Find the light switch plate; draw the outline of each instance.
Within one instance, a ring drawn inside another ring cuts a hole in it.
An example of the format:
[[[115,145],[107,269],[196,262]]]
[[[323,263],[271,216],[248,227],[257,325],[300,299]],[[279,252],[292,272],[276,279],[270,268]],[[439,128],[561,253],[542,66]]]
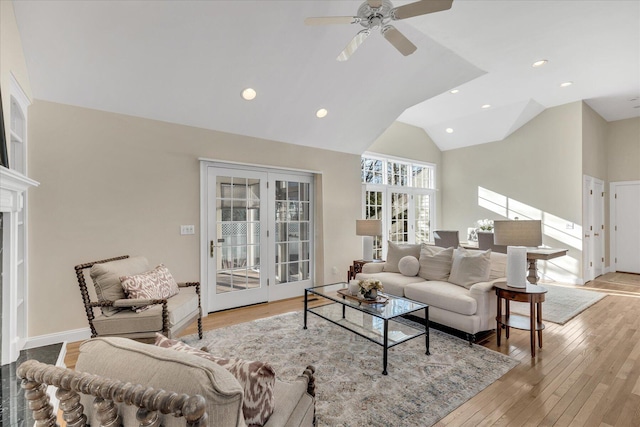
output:
[[[180,234],[183,235],[191,235],[195,234],[195,226],[193,225],[181,225],[180,228]]]

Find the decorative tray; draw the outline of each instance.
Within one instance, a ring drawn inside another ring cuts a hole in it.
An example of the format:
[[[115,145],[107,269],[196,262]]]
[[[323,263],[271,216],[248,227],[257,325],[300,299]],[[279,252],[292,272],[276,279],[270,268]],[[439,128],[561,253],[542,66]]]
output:
[[[388,297],[379,294],[375,300],[365,299],[361,297],[357,296],[351,295],[348,289],[341,289],[336,292],[344,297],[361,303],[370,304],[384,304],[388,302]]]

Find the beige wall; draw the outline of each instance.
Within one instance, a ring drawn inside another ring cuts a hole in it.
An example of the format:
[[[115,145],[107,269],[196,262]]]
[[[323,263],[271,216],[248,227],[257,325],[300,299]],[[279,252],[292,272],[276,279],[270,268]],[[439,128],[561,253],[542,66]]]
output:
[[[607,151],[608,167],[608,182],[640,180],[640,118],[632,118],[630,119],[616,121],[608,123]]]
[[[29,337],[88,327],[73,268],[77,264],[124,254],[143,254],[154,264],[165,263],[178,280],[199,280],[199,247],[200,181],[198,157],[317,171],[322,172],[322,216],[324,233],[317,240],[320,245],[318,275],[328,282],[344,280],[349,264],[360,256],[360,243],[355,234],[355,220],[361,213],[359,163],[359,156],[298,146],[36,100],[30,110],[30,175],[42,184],[30,193],[30,254]],[[196,224],[196,236],[179,236],[180,224]]]
[[[479,188],[485,188],[503,198],[498,204],[506,205],[505,198],[513,209],[523,204],[531,208],[533,214],[544,215],[545,223],[554,225],[556,238],[550,237],[551,230],[544,236],[543,243],[555,247],[570,247],[569,256],[556,259],[553,265],[541,265],[542,269],[547,269],[546,273],[560,280],[574,280],[582,275],[580,245],[575,241],[580,237],[582,217],[582,102],[575,102],[546,110],[524,126],[502,141],[447,151],[442,153],[442,194],[444,218],[441,224],[443,228],[458,230],[462,236],[466,236],[467,227],[473,227],[478,219],[505,219],[503,215],[481,206],[478,198]],[[573,230],[566,230],[566,224],[575,224]]]
[[[436,222],[441,223],[442,208],[441,191],[440,191],[442,180],[442,153],[438,147],[423,129],[414,126],[399,122],[394,122],[368,149],[367,151],[380,154],[404,158],[422,162],[432,163],[436,165],[436,185],[438,190],[436,194]],[[437,223],[432,226],[437,227]]]
[[[605,181],[607,180],[607,139],[608,123],[584,102],[582,104],[582,124],[583,146],[583,174]]]
[[[12,2],[5,0],[0,1],[0,91],[2,95],[2,106],[5,122],[5,129],[7,145],[10,151],[9,136],[10,94],[10,75],[13,74],[19,84],[29,99],[31,99],[31,89],[21,41],[16,22]]]

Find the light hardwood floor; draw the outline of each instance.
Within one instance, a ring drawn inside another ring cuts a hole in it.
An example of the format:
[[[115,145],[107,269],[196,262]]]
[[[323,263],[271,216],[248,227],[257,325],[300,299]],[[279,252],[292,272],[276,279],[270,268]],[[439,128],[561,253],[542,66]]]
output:
[[[530,358],[529,332],[512,329],[510,338],[497,348],[494,333],[484,338],[478,344],[518,359],[521,363],[508,373],[437,423],[438,426],[640,426],[640,275],[609,273],[587,284],[582,288],[605,292],[609,295],[564,325],[559,325],[547,322],[543,335],[544,348],[538,349],[536,358]],[[209,330],[302,309],[303,303],[301,298],[287,300],[211,314],[203,321],[204,329]],[[74,367],[80,343],[70,343],[65,361],[68,367]],[[195,325],[186,330],[185,334],[196,333]]]

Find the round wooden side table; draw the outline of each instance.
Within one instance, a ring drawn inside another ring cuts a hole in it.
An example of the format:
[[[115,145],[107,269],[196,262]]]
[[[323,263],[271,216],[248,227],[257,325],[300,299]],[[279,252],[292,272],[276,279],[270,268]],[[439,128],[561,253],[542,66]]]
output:
[[[537,285],[527,284],[525,288],[509,287],[506,282],[497,282],[494,284],[497,297],[497,342],[498,348],[501,344],[501,340],[502,326],[505,330],[506,339],[509,339],[509,328],[513,327],[517,329],[530,330],[531,356],[535,357],[535,351],[536,331],[538,338],[538,346],[542,349],[542,330],[546,327],[542,322],[542,304],[545,300],[546,289]],[[528,302],[530,306],[530,316],[528,317],[510,313],[509,305],[510,301],[523,302]],[[505,310],[503,315],[502,304],[503,299],[505,303]]]

